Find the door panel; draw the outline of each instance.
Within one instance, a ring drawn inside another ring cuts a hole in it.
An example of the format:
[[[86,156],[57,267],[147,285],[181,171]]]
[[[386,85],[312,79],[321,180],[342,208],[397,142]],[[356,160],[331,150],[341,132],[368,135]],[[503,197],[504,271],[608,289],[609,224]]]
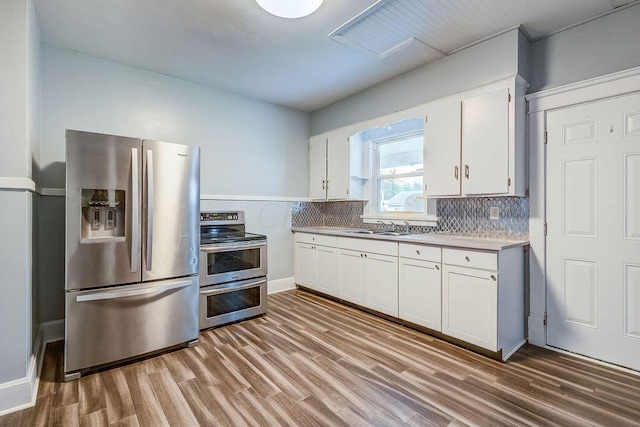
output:
[[[327,200],[333,200],[348,199],[349,195],[348,193],[350,177],[349,176],[349,153],[350,149],[347,134],[331,135],[327,140],[327,179],[326,183],[327,191]]]
[[[139,282],[141,278],[140,251],[139,241],[141,221],[140,216],[141,209],[140,198],[142,184],[139,178],[142,165],[141,143],[139,139],[67,130],[66,135],[66,246],[65,268],[66,274],[65,286],[67,290],[82,289]],[[106,237],[105,225],[107,210],[122,210],[122,217],[117,220],[118,227],[122,227],[122,236]],[[122,199],[111,204],[89,206],[94,192],[104,191],[124,194]],[[93,212],[97,215],[94,228],[88,221]]]
[[[338,272],[337,249],[329,247],[319,246],[316,247],[317,261],[317,284],[318,290],[333,296],[338,296]]]
[[[326,137],[312,137],[310,140],[310,198],[316,200],[326,200],[326,185],[327,163],[327,152]]]
[[[640,94],[586,104],[550,112],[547,116],[547,227],[547,341],[549,345],[640,371],[640,321],[639,273],[640,259],[640,200],[640,133],[636,129]]]
[[[496,91],[464,99],[462,106],[462,145],[463,193],[468,195],[491,194],[506,194],[510,191],[508,186],[509,172],[509,89],[501,89]]]
[[[425,196],[448,196],[461,194],[461,185],[462,173],[460,169],[461,155],[461,104],[459,100],[451,101],[438,101],[432,104],[427,112],[427,119],[424,125],[424,182],[426,189]]]
[[[382,255],[369,253],[365,255],[365,296],[366,306],[380,312],[387,314],[391,316],[398,317],[398,258],[394,256]]]
[[[197,276],[190,278],[96,290],[66,293],[65,354],[65,373],[116,361],[158,350],[196,339],[198,335],[198,306],[199,284]]]
[[[313,289],[317,289],[318,264],[317,257],[317,252],[312,245],[301,243],[296,243],[296,269],[295,271],[296,275],[295,280],[297,284],[308,287]]]
[[[343,299],[363,306],[365,302],[365,284],[364,261],[362,253],[348,250],[339,250],[338,254],[339,270],[339,297]]]
[[[143,280],[147,281],[189,275],[198,273],[199,246],[200,176],[199,167],[200,163],[199,148],[163,142],[143,140],[144,171],[144,192],[143,196],[144,214],[142,248]]]
[[[430,328],[437,331],[441,331],[441,276],[439,263],[434,262],[400,258],[399,271],[399,318]]]

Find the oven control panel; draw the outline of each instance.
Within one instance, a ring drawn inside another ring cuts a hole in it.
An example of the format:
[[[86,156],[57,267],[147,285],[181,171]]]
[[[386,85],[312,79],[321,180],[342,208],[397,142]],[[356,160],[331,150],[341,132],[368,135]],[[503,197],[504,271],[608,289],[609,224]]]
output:
[[[200,212],[200,220],[201,224],[221,225],[222,224],[244,224],[244,211],[219,211],[215,212]]]

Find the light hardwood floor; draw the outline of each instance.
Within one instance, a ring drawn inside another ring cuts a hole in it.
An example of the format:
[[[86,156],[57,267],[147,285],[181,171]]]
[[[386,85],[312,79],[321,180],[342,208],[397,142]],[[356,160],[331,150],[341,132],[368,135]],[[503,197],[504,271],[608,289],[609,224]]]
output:
[[[0,417],[0,426],[149,425],[189,426],[194,425],[300,425],[362,426],[369,425],[461,426],[466,424],[487,426],[510,425],[640,425],[640,378],[578,359],[526,345],[506,363],[492,360],[423,334],[303,291],[296,290],[270,296],[268,316],[203,332],[198,347],[182,349],[132,364],[90,375],[69,383],[62,383],[63,346],[60,341],[47,347],[36,407]]]

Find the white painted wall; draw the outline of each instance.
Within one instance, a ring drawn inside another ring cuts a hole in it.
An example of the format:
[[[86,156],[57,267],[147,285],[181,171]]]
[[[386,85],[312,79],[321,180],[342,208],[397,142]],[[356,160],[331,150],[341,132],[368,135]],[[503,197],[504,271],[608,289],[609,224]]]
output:
[[[64,132],[67,128],[197,145],[201,147],[201,190],[203,194],[258,196],[306,197],[308,192],[308,156],[309,114],[278,106],[220,90],[57,48],[45,46],[43,50],[42,144],[41,151],[42,172],[41,186],[47,188],[64,188]],[[64,317],[64,199],[60,197],[41,197],[41,233],[40,294],[39,315],[44,323]],[[293,276],[293,245],[290,230],[290,202],[219,202],[203,200],[202,209],[245,209],[248,230],[267,235],[269,240],[269,278],[274,280]]]
[[[523,66],[522,77],[528,77],[528,44],[519,30],[515,29],[506,33],[458,52],[437,62],[431,63],[403,75],[387,81],[312,113],[311,118],[311,136],[327,131],[415,106],[461,91],[519,73],[519,66]]]
[[[531,69],[532,75],[530,93],[584,80],[640,66],[640,5],[636,5],[543,39],[531,44]]]

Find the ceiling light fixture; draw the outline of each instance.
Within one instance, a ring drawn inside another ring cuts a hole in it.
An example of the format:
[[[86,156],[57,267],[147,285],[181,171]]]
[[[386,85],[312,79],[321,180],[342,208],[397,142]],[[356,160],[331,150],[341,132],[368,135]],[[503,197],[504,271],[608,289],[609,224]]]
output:
[[[266,11],[276,16],[284,18],[300,18],[309,15],[317,10],[322,4],[323,0],[256,0],[257,3]]]

